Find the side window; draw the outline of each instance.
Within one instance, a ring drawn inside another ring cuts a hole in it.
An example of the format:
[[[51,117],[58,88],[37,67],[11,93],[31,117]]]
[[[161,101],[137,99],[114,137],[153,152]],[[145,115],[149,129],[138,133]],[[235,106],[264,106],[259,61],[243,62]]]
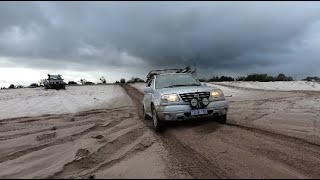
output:
[[[147,87],[151,87],[151,85],[153,81],[153,79],[149,81],[147,85]]]
[[[147,87],[154,87],[154,77],[148,82]]]

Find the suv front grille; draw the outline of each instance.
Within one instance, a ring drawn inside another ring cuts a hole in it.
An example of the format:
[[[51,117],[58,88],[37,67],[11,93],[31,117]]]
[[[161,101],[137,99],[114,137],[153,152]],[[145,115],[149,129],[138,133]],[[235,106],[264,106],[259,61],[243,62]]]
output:
[[[193,99],[198,93],[199,95],[199,99],[208,98],[208,100],[210,96],[210,92],[197,92],[193,93],[189,93],[179,94],[184,102],[190,102],[192,98]]]

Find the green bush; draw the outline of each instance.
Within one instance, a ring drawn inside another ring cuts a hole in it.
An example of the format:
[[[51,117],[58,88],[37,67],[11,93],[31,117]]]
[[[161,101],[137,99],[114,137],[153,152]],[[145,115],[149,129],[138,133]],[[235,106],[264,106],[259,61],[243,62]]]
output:
[[[315,76],[313,77],[308,77],[310,76],[306,77],[307,78],[301,80],[305,81],[314,81],[312,80],[316,81],[320,81],[320,78]]]
[[[138,77],[133,77],[127,82],[130,83],[141,82],[145,82],[145,81]]]
[[[221,79],[217,76],[214,76],[208,80],[211,82],[219,82],[220,80]]]
[[[88,81],[87,81],[83,84],[87,85],[91,85],[95,84],[95,83]]]
[[[274,77],[270,76],[266,74],[249,74],[245,79],[245,81],[254,81],[265,82],[274,81]]]
[[[250,74],[246,76],[240,76],[235,79],[235,78],[229,76],[225,76],[217,77],[219,76],[214,76],[210,79],[208,80],[211,82],[231,81],[235,81],[233,80],[240,81],[257,81],[262,82],[279,81],[293,81],[293,78],[289,76],[287,76],[283,74],[282,73],[275,77],[271,76],[270,76],[267,74],[261,74],[253,73],[255,74]]]
[[[32,83],[31,85],[30,83],[30,87],[38,87],[40,86],[36,83]]]
[[[278,75],[275,79],[275,81],[293,81],[293,78],[289,76],[290,77],[288,77],[281,73],[281,74]]]
[[[208,81],[204,78],[198,79],[200,82],[204,82]]]
[[[234,81],[234,78],[229,76],[221,76],[219,79],[219,81]]]
[[[77,84],[77,82],[73,81],[69,81],[68,83],[69,85],[73,84]]]
[[[210,80],[209,78],[209,82],[214,82],[229,81],[234,81],[234,78],[229,76],[223,76],[219,77],[217,76],[213,76]]]
[[[246,77],[242,76],[238,77],[237,76],[236,81],[245,81]]]

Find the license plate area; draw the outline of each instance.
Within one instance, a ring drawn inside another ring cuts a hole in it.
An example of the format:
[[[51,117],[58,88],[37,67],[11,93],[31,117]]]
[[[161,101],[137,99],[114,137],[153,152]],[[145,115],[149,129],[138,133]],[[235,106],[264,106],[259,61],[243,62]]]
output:
[[[208,113],[207,109],[192,109],[191,111],[191,115],[194,116],[204,115],[208,114]]]

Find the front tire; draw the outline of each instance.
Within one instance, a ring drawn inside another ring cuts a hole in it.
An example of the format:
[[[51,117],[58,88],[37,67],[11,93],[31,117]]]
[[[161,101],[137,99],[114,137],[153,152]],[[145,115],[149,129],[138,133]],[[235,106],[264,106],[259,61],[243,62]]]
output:
[[[218,119],[218,123],[223,124],[225,124],[227,119],[227,115],[225,114],[226,115],[219,116]]]
[[[156,110],[153,106],[152,108],[152,115],[153,125],[156,132],[160,132],[162,130],[163,126],[162,122],[160,121],[159,121]]]
[[[152,118],[150,116],[146,114],[145,109],[143,104],[142,108],[143,110],[143,116],[145,120],[150,120]]]

